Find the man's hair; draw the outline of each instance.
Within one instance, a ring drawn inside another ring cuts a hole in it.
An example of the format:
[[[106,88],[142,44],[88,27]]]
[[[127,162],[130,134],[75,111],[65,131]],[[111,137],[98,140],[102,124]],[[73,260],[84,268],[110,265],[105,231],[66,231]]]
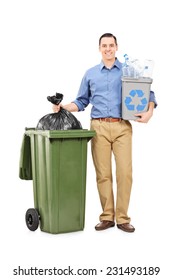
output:
[[[110,37],[114,38],[116,46],[117,44],[117,40],[115,36],[113,34],[109,33],[106,33],[102,35],[99,39],[99,47],[101,43],[101,39],[105,37]]]

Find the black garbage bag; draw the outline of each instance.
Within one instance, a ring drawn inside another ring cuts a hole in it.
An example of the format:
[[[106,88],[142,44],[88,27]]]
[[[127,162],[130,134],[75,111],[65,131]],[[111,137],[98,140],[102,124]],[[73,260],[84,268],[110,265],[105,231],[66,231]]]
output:
[[[43,130],[63,130],[78,129],[82,129],[81,123],[80,123],[74,115],[70,112],[62,108],[61,108],[59,112],[58,113],[54,113],[48,114],[42,117],[39,121],[37,125],[36,129]],[[56,95],[47,97],[48,101],[49,101],[54,104],[59,105],[63,98],[63,95],[59,93],[56,93]]]
[[[57,94],[53,96],[49,96],[48,95],[47,100],[56,105],[60,104],[63,99],[63,94],[59,93],[55,93]]]

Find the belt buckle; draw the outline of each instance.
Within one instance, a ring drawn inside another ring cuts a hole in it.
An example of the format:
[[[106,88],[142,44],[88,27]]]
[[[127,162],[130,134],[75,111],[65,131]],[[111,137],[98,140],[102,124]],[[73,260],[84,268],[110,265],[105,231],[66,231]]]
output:
[[[112,122],[112,118],[105,118],[106,122]]]

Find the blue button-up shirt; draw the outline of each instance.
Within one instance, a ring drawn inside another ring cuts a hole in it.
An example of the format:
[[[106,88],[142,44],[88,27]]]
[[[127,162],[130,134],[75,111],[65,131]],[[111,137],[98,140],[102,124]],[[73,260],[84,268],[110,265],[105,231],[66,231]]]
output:
[[[92,105],[91,114],[91,118],[106,118],[104,117],[120,118],[122,117],[121,113],[122,97],[122,83],[121,79],[122,75],[122,64],[117,58],[110,70],[105,66],[103,62],[87,70],[82,80],[76,100],[72,101],[78,106],[79,111],[83,111],[90,102]],[[150,91],[150,96],[149,101],[153,101],[156,104],[155,96],[153,91]]]

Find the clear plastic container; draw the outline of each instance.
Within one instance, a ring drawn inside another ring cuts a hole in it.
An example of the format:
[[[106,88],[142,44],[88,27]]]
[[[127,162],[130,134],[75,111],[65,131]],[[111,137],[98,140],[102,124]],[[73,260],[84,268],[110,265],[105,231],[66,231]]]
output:
[[[154,63],[154,61],[152,60],[145,60],[144,63],[143,77],[148,78],[152,78]]]

